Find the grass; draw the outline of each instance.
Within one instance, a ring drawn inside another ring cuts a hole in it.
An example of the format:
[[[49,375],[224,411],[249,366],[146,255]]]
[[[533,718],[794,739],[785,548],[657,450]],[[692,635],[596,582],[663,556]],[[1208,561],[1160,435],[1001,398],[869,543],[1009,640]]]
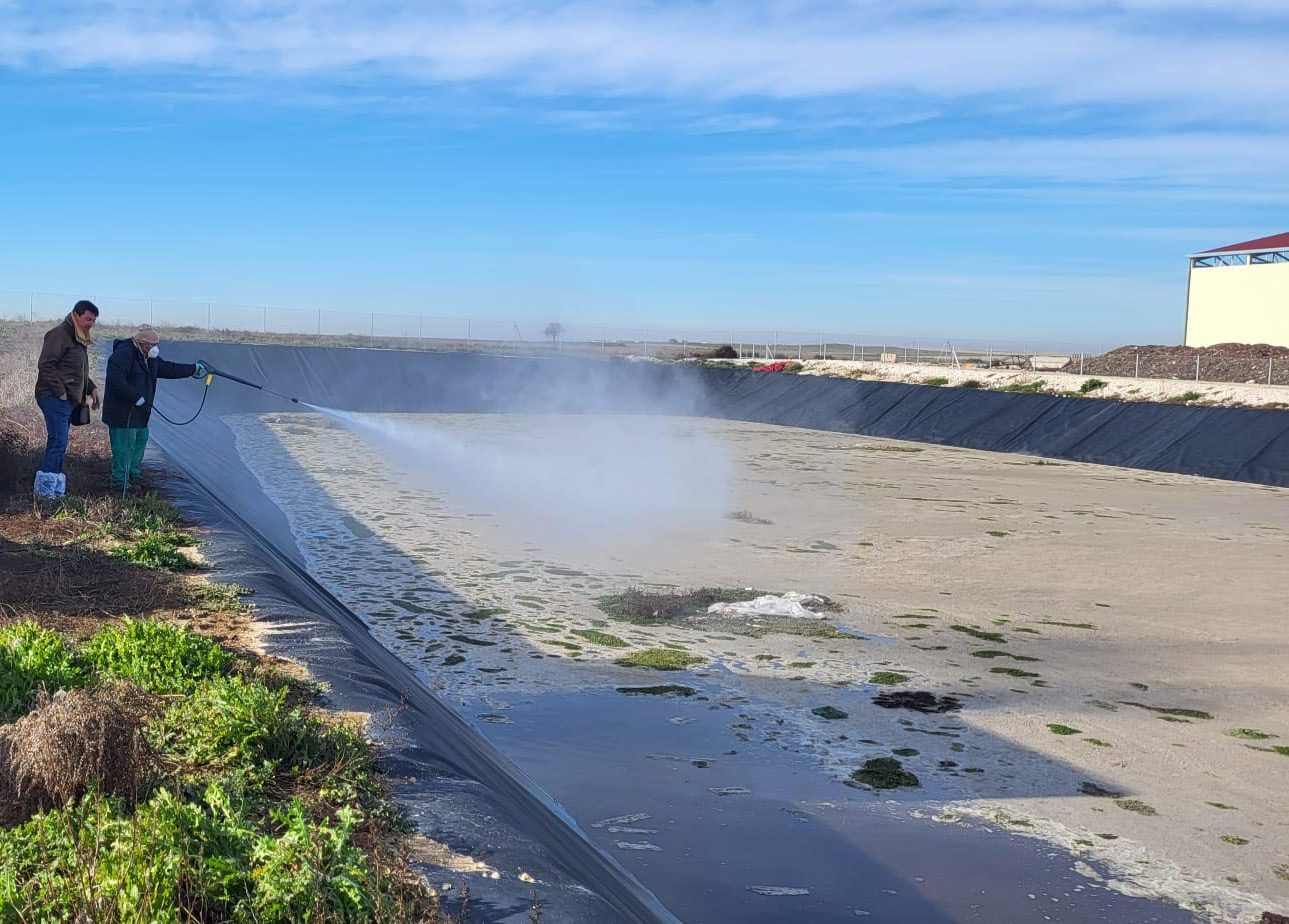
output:
[[[578,636],[594,644],[606,647],[617,648],[624,648],[629,647],[629,643],[617,636],[594,629],[577,629],[571,630],[571,634]]]
[[[1046,727],[1054,734],[1061,736],[1069,736],[1082,734],[1082,730],[1058,723],[1049,723]]]
[[[1198,400],[1203,397],[1201,393],[1191,390],[1185,392],[1167,399],[1167,403],[1174,404],[1188,404]]]
[[[634,651],[615,662],[620,666],[646,668],[663,671],[681,670],[703,662],[703,657],[678,649],[658,648]]]
[[[862,768],[852,773],[847,785],[860,785],[879,790],[920,787],[920,782],[917,776],[903,768],[901,761],[894,757],[879,757],[866,760]]]
[[[1273,734],[1267,733],[1251,728],[1232,728],[1223,733],[1231,737],[1250,740],[1264,740],[1277,738],[1278,736]]]
[[[945,377],[930,377],[922,381],[924,385],[941,387],[939,386],[945,386],[949,384],[949,379]]]
[[[240,585],[210,582],[193,583],[189,590],[191,605],[204,612],[223,612],[246,613],[253,607],[242,598],[252,595],[253,591]]]
[[[1078,389],[1079,393],[1085,395],[1103,388],[1107,386],[1109,382],[1096,378],[1089,378],[1082,383]]]
[[[1041,393],[1046,386],[1046,381],[1041,379],[1028,383],[1013,383],[993,389],[995,391],[1011,393],[1036,394]]]

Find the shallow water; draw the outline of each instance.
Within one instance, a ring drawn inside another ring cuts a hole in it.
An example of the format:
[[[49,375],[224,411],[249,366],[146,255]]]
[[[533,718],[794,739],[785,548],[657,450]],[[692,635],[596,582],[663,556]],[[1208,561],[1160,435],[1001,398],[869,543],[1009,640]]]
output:
[[[968,773],[976,795],[986,774],[991,795],[1004,797],[1041,757],[995,742],[957,717],[873,710],[864,680],[875,670],[907,670],[896,647],[868,632],[852,638],[735,637],[716,627],[640,627],[604,620],[594,599],[632,584],[755,586],[829,594],[845,604],[841,625],[870,621],[861,575],[874,552],[858,486],[868,477],[862,453],[829,453],[868,445],[865,440],[722,422],[686,422],[725,442],[739,466],[729,505],[754,519],[722,522],[712,534],[644,545],[603,540],[588,548],[551,541],[531,518],[518,524],[501,509],[474,510],[450,490],[435,490],[357,436],[308,415],[228,418],[242,456],[289,519],[311,574],[367,622],[378,637],[562,802],[590,835],[634,871],[687,921],[852,920],[867,913],[877,920],[1192,920],[1174,908],[1123,897],[1073,869],[1079,858],[1028,839],[908,818],[910,811],[938,812],[934,801],[960,796]],[[594,645],[575,632],[592,628],[618,636],[630,648],[680,646],[709,659],[696,676],[623,669],[611,664],[621,650]],[[453,415],[414,420],[484,444],[538,445],[546,423],[529,418]],[[863,759],[910,747],[919,752],[905,761],[923,780],[924,789],[892,798],[841,785]],[[912,531],[892,538],[906,561],[927,563],[972,553],[991,540],[977,534],[946,545]],[[621,695],[612,688],[674,682],[693,685],[703,694],[681,699]],[[1052,795],[1074,795],[1081,772],[1046,768]],[[838,706],[865,723],[830,724],[809,712],[821,704]],[[933,500],[955,513],[973,500]],[[595,825],[638,814],[648,818]]]

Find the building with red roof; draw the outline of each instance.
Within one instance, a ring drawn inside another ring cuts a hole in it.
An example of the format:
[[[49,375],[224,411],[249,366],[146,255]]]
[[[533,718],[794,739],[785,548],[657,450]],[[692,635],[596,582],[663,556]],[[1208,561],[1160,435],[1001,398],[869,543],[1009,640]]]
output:
[[[1289,347],[1289,231],[1191,254],[1189,261],[1185,345],[1199,347],[1225,342],[1270,344]]]

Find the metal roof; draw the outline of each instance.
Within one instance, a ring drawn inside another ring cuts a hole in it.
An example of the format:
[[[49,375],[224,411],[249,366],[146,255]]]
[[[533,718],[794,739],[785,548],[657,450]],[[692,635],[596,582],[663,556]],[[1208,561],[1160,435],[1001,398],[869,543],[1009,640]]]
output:
[[[1289,249],[1289,232],[1284,233],[1234,244],[1201,252],[1210,255],[1214,254],[1237,253],[1255,251]]]

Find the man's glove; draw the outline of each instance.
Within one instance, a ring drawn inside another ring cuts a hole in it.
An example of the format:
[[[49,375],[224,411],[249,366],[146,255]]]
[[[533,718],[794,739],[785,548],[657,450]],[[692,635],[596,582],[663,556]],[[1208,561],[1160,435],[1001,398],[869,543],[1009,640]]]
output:
[[[142,407],[145,403],[145,397],[140,396],[135,403],[135,407]]]
[[[200,361],[195,364],[195,371],[193,375],[194,378],[204,378],[207,374],[207,367]]]

